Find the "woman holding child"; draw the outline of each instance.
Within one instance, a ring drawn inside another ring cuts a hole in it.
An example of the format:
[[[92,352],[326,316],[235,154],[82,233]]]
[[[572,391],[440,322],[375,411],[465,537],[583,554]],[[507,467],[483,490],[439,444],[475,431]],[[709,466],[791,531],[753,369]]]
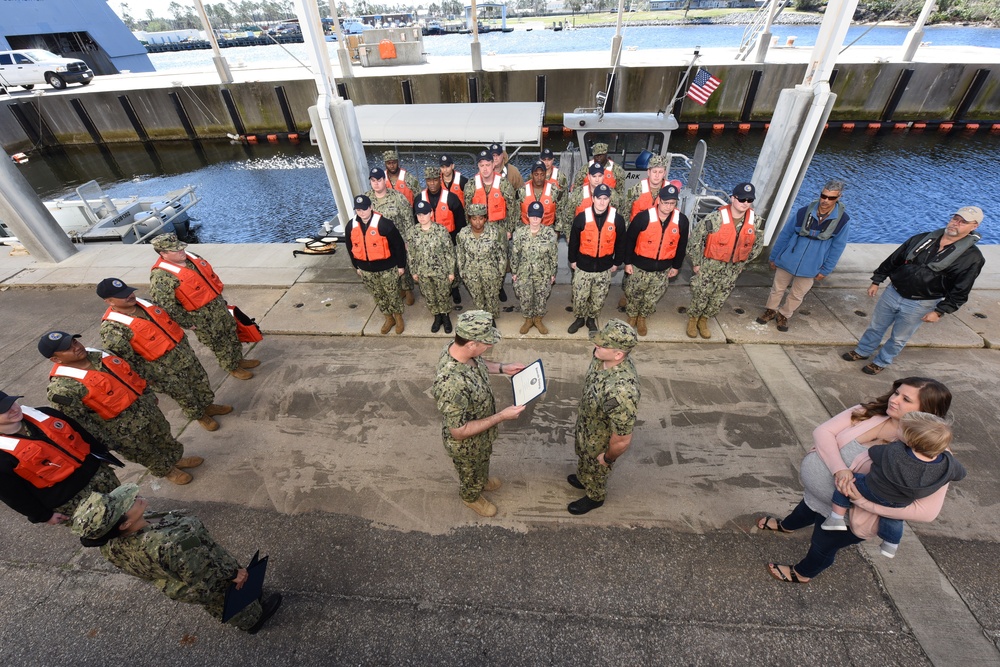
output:
[[[903,508],[891,508],[878,505],[862,497],[854,487],[854,472],[868,472],[871,462],[866,449],[873,446],[898,440],[900,417],[910,412],[919,411],[942,417],[946,417],[952,398],[950,391],[942,383],[927,378],[909,377],[895,381],[890,392],[869,402],[847,409],[816,428],[814,432],[814,447],[803,460],[800,473],[805,496],[788,516],[782,519],[766,516],[757,521],[757,529],[788,533],[813,524],[812,542],[805,558],[795,565],[767,564],[772,577],[784,582],[805,583],[833,564],[837,551],[875,536],[880,516],[910,521],[929,522],[935,519],[943,504],[948,484]],[[835,489],[851,498],[850,531],[822,530],[821,525],[831,512],[832,499]]]

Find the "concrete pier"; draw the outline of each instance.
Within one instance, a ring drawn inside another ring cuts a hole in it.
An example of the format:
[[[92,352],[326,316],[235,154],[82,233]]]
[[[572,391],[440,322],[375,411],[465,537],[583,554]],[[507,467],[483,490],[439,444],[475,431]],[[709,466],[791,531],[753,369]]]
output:
[[[10,152],[28,149],[37,144],[72,144],[224,138],[228,134],[304,133],[310,127],[307,110],[317,99],[312,74],[303,67],[231,68],[235,83],[220,86],[215,70],[166,72],[99,77],[87,88],[16,90],[0,101],[9,111],[0,115],[0,145]],[[838,99],[830,121],[875,122],[944,121],[1000,123],[1000,49],[980,47],[920,47],[911,63],[893,59],[884,47],[853,47],[839,56],[831,86]],[[563,112],[593,105],[596,93],[606,89],[609,70],[605,51],[566,54],[484,55],[481,71],[473,71],[469,57],[429,57],[424,65],[354,69],[352,77],[337,79],[342,94],[357,105],[377,104],[544,101],[546,123],[561,124]],[[682,123],[717,122],[767,122],[775,109],[780,91],[801,82],[810,47],[771,48],[764,64],[736,61],[736,49],[704,49],[699,63],[724,82],[705,106],[682,101],[677,120]],[[658,111],[667,105],[692,56],[688,49],[624,51],[610,99],[613,111]]]
[[[925,325],[893,366],[875,378],[839,358],[866,326],[873,302],[864,294],[872,270],[892,247],[850,245],[837,270],[811,292],[786,333],[754,323],[771,279],[766,270],[745,273],[706,341],[685,338],[688,270],[669,289],[634,355],[644,391],[633,446],[614,470],[605,506],[583,517],[571,517],[564,508],[580,494],[564,481],[573,468],[573,420],[590,349],[585,334],[567,335],[568,276],[561,274],[549,308],[550,336],[516,334],[520,321],[513,298],[498,321],[505,338],[490,355],[501,360],[544,360],[550,390],[517,421],[503,424],[490,471],[504,482],[491,497],[501,510],[493,520],[480,519],[458,501],[456,476],[440,442],[440,423],[428,390],[433,366],[448,337],[429,333],[430,318],[422,301],[407,309],[404,335],[378,336],[379,317],[341,248],[335,256],[292,257],[292,245],[199,245],[227,284],[225,295],[261,322],[267,337],[248,354],[263,361],[252,381],[238,382],[219,369],[208,351],[193,341],[221,401],[236,406],[213,434],[189,422],[166,396],[160,404],[189,453],[207,457],[188,487],[164,484],[129,464],[121,479],[138,482],[155,509],[187,508],[202,518],[219,541],[245,561],[257,549],[271,557],[267,588],[284,591],[285,605],[256,639],[220,625],[196,607],[170,602],[153,588],[114,570],[62,528],[31,524],[1,506],[0,660],[6,665],[74,663],[326,665],[330,664],[607,665],[998,664],[1000,582],[990,564],[1000,559],[1000,527],[995,407],[1000,398],[1000,277],[1000,246],[986,246],[987,266],[968,305],[935,325]],[[833,567],[806,586],[778,583],[766,575],[766,562],[795,563],[807,550],[808,530],[790,536],[756,531],[757,516],[786,514],[801,496],[796,470],[816,425],[846,407],[886,391],[893,379],[910,375],[934,376],[954,391],[955,450],[971,475],[954,486],[936,522],[909,525],[897,559],[880,557],[876,541],[842,551]],[[6,391],[26,394],[25,405],[42,405],[49,364],[35,350],[37,337],[49,328],[77,332],[94,344],[104,305],[92,291],[95,283],[113,274],[144,290],[153,250],[140,246],[88,246],[58,266],[0,252],[0,367]],[[510,385],[498,378],[494,387],[501,407],[510,402]],[[615,315],[616,286],[602,319]]]

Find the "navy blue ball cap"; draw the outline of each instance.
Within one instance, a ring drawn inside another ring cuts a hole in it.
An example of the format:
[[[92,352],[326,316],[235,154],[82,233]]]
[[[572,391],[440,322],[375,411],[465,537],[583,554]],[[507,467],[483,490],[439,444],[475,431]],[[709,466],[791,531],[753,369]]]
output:
[[[546,148],[541,151],[541,159],[554,159],[555,155],[551,149]]]
[[[531,168],[531,172],[538,170],[545,171],[546,169],[544,163],[539,160],[539,161],[534,162]]]
[[[125,298],[130,294],[136,291],[136,288],[130,287],[118,278],[106,278],[97,285],[96,292],[99,297],[103,299],[110,298]]]
[[[596,163],[591,164],[588,170],[588,174],[592,175],[603,174],[605,170],[603,166],[595,162]]]
[[[385,179],[385,172],[381,168],[375,167],[370,170],[370,179],[374,178],[375,179]]]
[[[544,215],[544,208],[542,204],[536,201],[529,204],[527,211],[527,217],[530,218],[534,217],[538,218],[542,218]]]
[[[501,155],[504,151],[500,144],[494,142],[489,148],[490,152],[494,155]]]
[[[429,202],[421,200],[416,203],[415,208],[415,212],[418,214],[428,214],[432,213],[433,209]]]
[[[483,150],[478,153],[477,159],[477,163],[485,161],[492,162],[492,153],[488,150]]]
[[[442,155],[440,159],[440,164],[443,166],[450,166],[454,165],[454,161],[450,156],[446,155]]]
[[[672,184],[667,184],[661,188],[658,194],[658,198],[662,201],[671,200],[679,200],[679,191],[677,187]]]
[[[71,334],[60,331],[51,331],[42,335],[38,343],[38,351],[46,358],[51,358],[55,352],[68,350],[72,344],[73,340],[82,336],[79,334]]]
[[[611,197],[612,191],[610,187],[605,184],[599,184],[594,190],[593,198],[604,197]]]
[[[748,199],[753,200],[755,197],[755,188],[752,183],[744,182],[736,185],[732,192],[732,196],[741,199]]]
[[[9,395],[4,392],[0,391],[0,414],[4,414],[10,410],[18,399],[24,397],[19,395]]]
[[[358,195],[354,200],[354,204],[355,210],[368,210],[371,206],[371,200],[365,195]]]

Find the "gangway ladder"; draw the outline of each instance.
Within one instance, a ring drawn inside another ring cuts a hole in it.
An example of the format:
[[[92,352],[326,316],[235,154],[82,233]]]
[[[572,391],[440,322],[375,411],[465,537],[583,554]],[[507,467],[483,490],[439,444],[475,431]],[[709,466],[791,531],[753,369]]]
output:
[[[789,4],[790,0],[765,0],[746,27],[736,59],[745,61],[750,54],[756,49],[761,34],[767,26],[770,13],[773,7],[774,13],[772,21],[777,18],[785,7]]]

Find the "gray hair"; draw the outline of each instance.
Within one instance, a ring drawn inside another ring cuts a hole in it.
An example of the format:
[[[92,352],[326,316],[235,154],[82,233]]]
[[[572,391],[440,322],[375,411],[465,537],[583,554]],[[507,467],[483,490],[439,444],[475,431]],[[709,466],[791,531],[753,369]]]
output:
[[[845,186],[845,182],[841,180],[837,179],[829,179],[823,187],[822,190],[832,191],[837,192],[843,192]]]

